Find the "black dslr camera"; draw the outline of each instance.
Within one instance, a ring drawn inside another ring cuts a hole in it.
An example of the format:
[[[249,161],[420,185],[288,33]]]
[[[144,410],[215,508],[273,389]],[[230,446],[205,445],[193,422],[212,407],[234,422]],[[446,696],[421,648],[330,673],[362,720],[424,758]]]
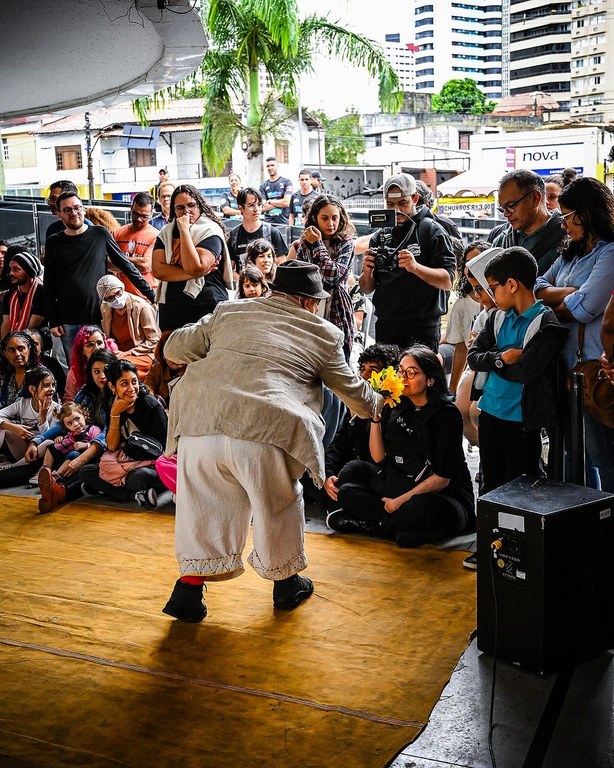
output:
[[[375,262],[375,268],[381,271],[390,270],[398,267],[398,257],[396,248],[389,247],[381,245],[376,248],[372,249]],[[392,209],[368,210],[368,220],[370,228],[393,228],[396,224],[396,212]]]

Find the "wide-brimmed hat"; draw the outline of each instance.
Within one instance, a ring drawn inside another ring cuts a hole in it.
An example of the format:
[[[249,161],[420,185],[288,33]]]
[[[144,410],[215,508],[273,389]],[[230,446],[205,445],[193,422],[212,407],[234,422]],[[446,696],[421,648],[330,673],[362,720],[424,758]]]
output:
[[[277,266],[274,283],[269,283],[270,289],[274,291],[316,299],[325,299],[330,298],[330,294],[324,291],[320,271],[317,265],[297,260],[291,259]]]

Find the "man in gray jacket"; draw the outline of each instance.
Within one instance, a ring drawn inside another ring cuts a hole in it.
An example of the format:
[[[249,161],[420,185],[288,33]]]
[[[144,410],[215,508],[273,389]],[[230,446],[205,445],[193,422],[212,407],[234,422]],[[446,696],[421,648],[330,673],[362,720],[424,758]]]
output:
[[[273,581],[273,605],[279,609],[293,609],[314,592],[311,580],[298,574],[308,565],[304,550],[304,513],[300,479],[306,468],[318,487],[325,481],[322,407],[322,382],[362,418],[374,417],[382,408],[382,397],[348,367],[343,354],[343,333],[317,315],[319,301],[327,298],[317,266],[294,259],[278,266],[271,297],[223,303],[197,323],[176,330],[165,343],[165,357],[178,363],[190,364],[172,393],[166,454],[178,453],[176,524],[176,552],[181,575],[163,612],[186,622],[200,622],[208,612],[202,598],[203,582],[235,578],[245,570],[242,557],[251,521],[253,525],[253,548],[247,560],[260,576]]]
[[[558,209],[549,212],[546,206],[545,184],[542,177],[529,169],[517,169],[506,174],[500,181],[498,210],[507,220],[506,224],[495,227],[489,237],[489,242],[498,247],[505,248],[518,245],[527,249],[538,262],[538,275],[544,274],[559,255],[558,250],[565,233],[561,226],[561,215]]]

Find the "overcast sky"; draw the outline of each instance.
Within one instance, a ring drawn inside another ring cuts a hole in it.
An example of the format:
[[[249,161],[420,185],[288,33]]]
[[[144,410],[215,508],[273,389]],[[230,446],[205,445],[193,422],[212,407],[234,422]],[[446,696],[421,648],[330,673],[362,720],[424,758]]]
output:
[[[364,69],[357,69],[339,61],[317,57],[314,74],[304,76],[301,81],[301,99],[303,108],[322,109],[331,118],[338,117],[353,106],[365,113],[378,111],[377,81],[371,80]],[[410,4],[408,0],[345,0],[300,0],[301,12],[306,15],[311,13],[324,16],[372,39],[383,42],[385,33],[400,32],[402,42],[406,42]]]

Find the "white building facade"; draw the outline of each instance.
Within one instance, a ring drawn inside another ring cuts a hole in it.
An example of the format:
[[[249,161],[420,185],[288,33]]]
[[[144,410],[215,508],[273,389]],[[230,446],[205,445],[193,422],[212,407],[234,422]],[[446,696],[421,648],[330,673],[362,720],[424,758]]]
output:
[[[545,2],[538,0],[509,0],[509,95],[513,96],[541,91],[549,93],[558,101],[561,112],[568,112],[570,104],[571,2]]]
[[[413,24],[414,30],[413,43],[420,48],[415,54],[416,91],[426,93],[437,93],[449,79],[473,79],[488,98],[500,98],[502,93],[502,5],[491,0],[468,0],[461,2],[450,0],[413,0],[414,11]]]
[[[585,119],[595,122],[614,122],[614,77],[612,73],[613,59],[610,51],[614,37],[614,0],[585,0],[572,3],[571,16],[571,99],[570,112],[572,117]],[[608,49],[608,39],[611,43]]]

